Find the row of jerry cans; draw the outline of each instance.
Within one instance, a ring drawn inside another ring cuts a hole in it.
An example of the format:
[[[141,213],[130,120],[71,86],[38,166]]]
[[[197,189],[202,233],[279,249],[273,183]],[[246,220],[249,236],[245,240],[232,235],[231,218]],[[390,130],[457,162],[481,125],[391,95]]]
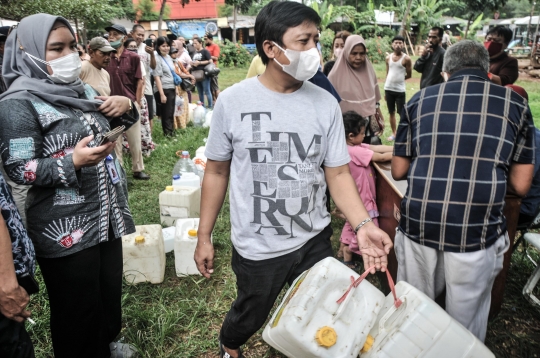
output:
[[[396,283],[394,292],[386,296],[368,281],[359,279],[359,275],[334,258],[326,258],[301,275],[291,286],[263,332],[263,339],[270,345],[289,357],[300,358],[316,357],[325,358],[357,358],[396,358],[423,357],[446,358],[481,358],[494,357],[493,353],[469,331],[451,317],[436,303],[414,287],[403,281]]]
[[[173,241],[169,236],[165,241],[161,225],[148,225],[136,226],[136,232],[122,237],[123,255],[123,270],[124,276],[127,282],[133,284],[144,282],[149,282],[156,284],[163,282],[165,273],[165,253],[174,250],[176,275],[180,277],[188,275],[200,275],[198,270],[194,261],[194,254],[197,243],[197,230],[199,223],[199,218],[178,219],[174,228]]]

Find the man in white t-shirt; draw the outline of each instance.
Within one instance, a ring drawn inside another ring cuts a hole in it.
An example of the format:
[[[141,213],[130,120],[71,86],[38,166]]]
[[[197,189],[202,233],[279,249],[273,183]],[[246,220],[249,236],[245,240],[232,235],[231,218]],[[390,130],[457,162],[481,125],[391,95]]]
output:
[[[139,24],[135,24],[132,29],[130,35],[136,41],[138,48],[138,54],[141,59],[141,63],[146,73],[144,77],[145,82],[144,93],[147,103],[150,123],[152,121],[154,114],[154,105],[153,107],[154,100],[151,81],[151,70],[156,69],[156,61],[154,53],[154,48],[146,45],[144,41],[145,31],[144,27]]]
[[[232,266],[237,278],[237,297],[223,323],[220,335],[220,357],[242,357],[240,347],[262,326],[282,288],[320,260],[333,255],[330,239],[332,232],[325,194],[327,185],[334,200],[356,231],[366,268],[373,266],[384,271],[392,244],[388,236],[373,224],[360,198],[348,166],[350,160],[346,145],[342,116],[338,102],[331,94],[307,81],[319,68],[319,58],[316,47],[320,17],[313,9],[296,2],[271,2],[262,9],[256,19],[255,36],[257,51],[267,68],[263,75],[242,81],[221,93],[215,106],[205,154],[208,159],[202,189],[201,211],[195,260],[200,272],[208,279],[213,272],[214,252],[210,237],[230,181],[231,240],[233,245]]]

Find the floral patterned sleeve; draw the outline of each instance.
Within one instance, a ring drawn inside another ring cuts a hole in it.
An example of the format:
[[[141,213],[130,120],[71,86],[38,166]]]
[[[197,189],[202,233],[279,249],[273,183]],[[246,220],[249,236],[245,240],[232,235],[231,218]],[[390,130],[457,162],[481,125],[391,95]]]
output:
[[[0,147],[2,160],[7,174],[15,183],[48,187],[67,187],[76,188],[80,187],[80,173],[76,172],[72,159],[74,145],[83,137],[75,133],[66,133],[60,140],[73,143],[72,149],[57,153],[57,138],[50,138],[43,135],[44,129],[54,126],[57,121],[69,118],[69,116],[43,103],[33,103],[27,100],[6,100],[0,102]]]

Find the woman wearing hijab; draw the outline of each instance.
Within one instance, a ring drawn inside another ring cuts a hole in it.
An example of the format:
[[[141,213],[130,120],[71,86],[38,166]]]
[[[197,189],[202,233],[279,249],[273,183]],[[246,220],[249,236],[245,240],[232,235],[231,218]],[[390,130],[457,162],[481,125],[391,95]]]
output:
[[[182,98],[184,103],[182,112],[180,116],[174,116],[174,125],[175,129],[182,128],[180,129],[186,128],[189,116],[188,97],[187,91],[183,90],[181,86],[176,86],[176,95]],[[172,47],[170,51],[170,55],[172,59],[174,66],[174,70],[176,74],[182,78],[185,78],[190,80],[192,84],[195,84],[195,80],[193,76],[188,72],[178,58],[179,51],[176,47]]]
[[[188,53],[188,52],[185,48],[183,42],[179,40],[175,40],[174,43],[175,43],[178,50],[177,60],[183,65],[185,69],[189,72],[191,68],[191,58]],[[188,98],[188,102],[191,103],[192,97],[192,92],[190,91],[186,91]]]
[[[366,135],[363,143],[374,144],[380,144],[380,140],[378,137],[382,132],[384,128],[384,120],[379,107],[379,102],[381,97],[376,75],[374,68],[367,57],[367,53],[364,39],[358,35],[352,35],[347,38],[341,55],[336,60],[335,64],[328,77],[330,81],[342,99],[340,106],[343,113],[350,111],[355,111],[363,117],[368,118],[370,123],[366,128]]]
[[[18,184],[31,185],[26,201],[28,233],[34,244],[38,262],[47,288],[51,311],[50,324],[55,358],[74,357],[128,357],[132,349],[129,345],[112,343],[121,330],[122,248],[120,237],[136,230],[128,207],[125,174],[114,153],[115,140],[103,143],[105,133],[121,125],[128,127],[138,120],[138,114],[131,100],[123,96],[103,97],[79,79],[81,66],[73,31],[66,19],[46,14],[36,14],[23,19],[10,35],[5,45],[4,76],[8,89],[0,98],[0,149],[5,170],[11,179]]]

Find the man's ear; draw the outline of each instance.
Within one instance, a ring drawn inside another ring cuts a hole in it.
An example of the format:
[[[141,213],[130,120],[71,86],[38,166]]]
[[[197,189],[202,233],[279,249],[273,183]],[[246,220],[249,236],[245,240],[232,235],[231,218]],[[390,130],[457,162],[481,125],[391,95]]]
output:
[[[263,50],[268,58],[270,60],[274,59],[278,54],[280,50],[272,41],[266,40],[263,43]]]

